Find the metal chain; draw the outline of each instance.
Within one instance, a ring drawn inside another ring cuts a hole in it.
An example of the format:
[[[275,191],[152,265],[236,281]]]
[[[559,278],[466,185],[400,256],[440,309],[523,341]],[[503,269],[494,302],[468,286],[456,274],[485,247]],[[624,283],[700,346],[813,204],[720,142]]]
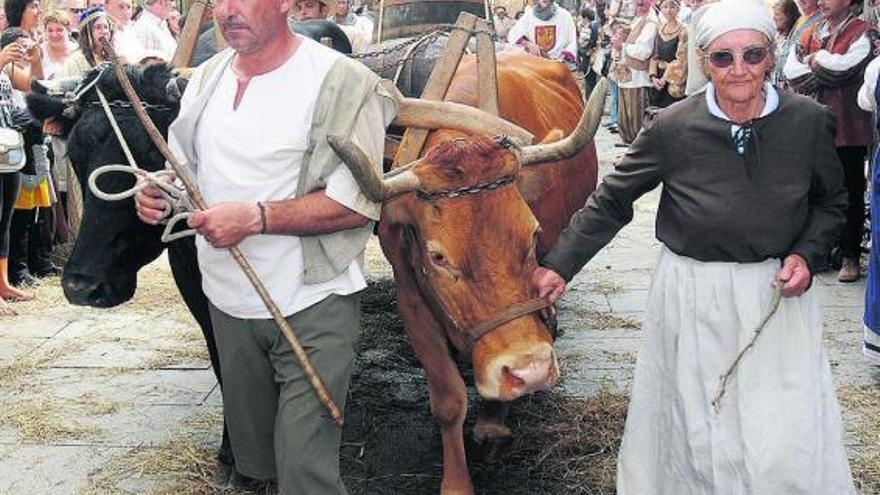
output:
[[[463,31],[471,35],[480,34],[487,34],[494,42],[501,41],[497,34],[491,31],[482,29],[467,29],[454,24],[440,24],[432,27],[432,31],[424,35],[418,37],[414,37],[406,41],[390,47],[374,52],[347,55],[352,59],[361,60],[384,57],[402,51],[415,44],[433,41],[443,35],[447,35],[453,31]],[[392,68],[396,69],[414,57],[415,53],[412,53],[410,57],[404,57],[394,62],[384,64],[374,70],[381,72]]]
[[[418,198],[427,201],[432,201],[440,199],[450,199],[460,197],[466,195],[477,194],[486,191],[494,190],[515,180],[517,174],[511,174],[492,181],[472,186],[450,189],[443,189],[435,191],[429,191],[421,189],[416,191]]]
[[[174,109],[170,106],[158,104],[153,104],[146,102],[142,102],[143,108],[148,110],[165,111],[170,111]],[[132,104],[129,102],[121,100],[116,100],[112,101],[108,101],[106,106],[113,108],[132,108]],[[96,107],[103,107],[102,102],[98,101],[92,101],[85,106]]]

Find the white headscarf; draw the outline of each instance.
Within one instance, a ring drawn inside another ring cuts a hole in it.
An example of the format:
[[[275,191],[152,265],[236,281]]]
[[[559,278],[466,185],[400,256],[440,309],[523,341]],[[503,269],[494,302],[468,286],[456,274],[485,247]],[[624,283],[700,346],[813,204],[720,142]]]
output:
[[[708,80],[702,70],[697,50],[692,48],[707,48],[714,40],[731,31],[746,29],[755,30],[764,34],[770,42],[775,39],[776,31],[775,25],[764,2],[760,0],[723,0],[705,5],[694,14],[691,29],[692,34],[689,38],[695,42],[689,44],[688,79],[686,92],[688,95],[701,92]]]
[[[759,0],[722,0],[716,3],[709,4],[705,13],[701,16],[694,27],[693,38],[698,48],[706,48],[716,39],[730,31],[746,29],[762,32],[770,42],[775,38],[776,30],[774,23],[764,3]]]

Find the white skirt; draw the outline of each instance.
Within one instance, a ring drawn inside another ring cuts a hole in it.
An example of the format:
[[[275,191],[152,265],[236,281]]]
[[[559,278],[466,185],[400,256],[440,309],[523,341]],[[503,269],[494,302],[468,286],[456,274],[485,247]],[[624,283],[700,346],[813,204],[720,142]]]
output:
[[[617,495],[847,495],[856,494],[844,448],[841,416],[822,339],[822,315],[812,290],[798,298],[784,298],[752,349],[748,351],[729,380],[718,413],[712,405],[720,380],[772,304],[772,280],[781,264],[776,260],[747,264],[713,262],[707,263],[679,256],[663,248],[649,294],[644,339],[638,357],[630,406],[618,461]]]

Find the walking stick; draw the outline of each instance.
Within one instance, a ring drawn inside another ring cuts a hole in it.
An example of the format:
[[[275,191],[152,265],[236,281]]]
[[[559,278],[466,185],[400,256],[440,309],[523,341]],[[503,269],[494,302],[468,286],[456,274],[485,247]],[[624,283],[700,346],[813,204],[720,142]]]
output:
[[[343,424],[343,416],[317,374],[301,344],[287,321],[246,258],[237,246],[229,247],[229,252],[244,272],[275,321],[297,357],[304,372],[318,397],[333,419],[340,428]],[[177,160],[170,150],[167,143],[148,115],[125,72],[110,42],[105,38],[101,38],[104,51],[113,62],[114,71],[137,116],[153,142],[182,183],[194,208],[201,210],[207,209],[207,205],[197,186],[186,170]]]

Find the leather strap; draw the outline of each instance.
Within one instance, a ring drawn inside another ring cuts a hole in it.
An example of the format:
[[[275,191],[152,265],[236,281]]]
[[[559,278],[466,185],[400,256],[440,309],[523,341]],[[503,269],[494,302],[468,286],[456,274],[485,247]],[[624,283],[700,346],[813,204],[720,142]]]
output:
[[[502,311],[491,318],[465,331],[473,346],[481,337],[500,326],[518,318],[553,306],[548,300],[543,298],[535,298],[511,306]]]

